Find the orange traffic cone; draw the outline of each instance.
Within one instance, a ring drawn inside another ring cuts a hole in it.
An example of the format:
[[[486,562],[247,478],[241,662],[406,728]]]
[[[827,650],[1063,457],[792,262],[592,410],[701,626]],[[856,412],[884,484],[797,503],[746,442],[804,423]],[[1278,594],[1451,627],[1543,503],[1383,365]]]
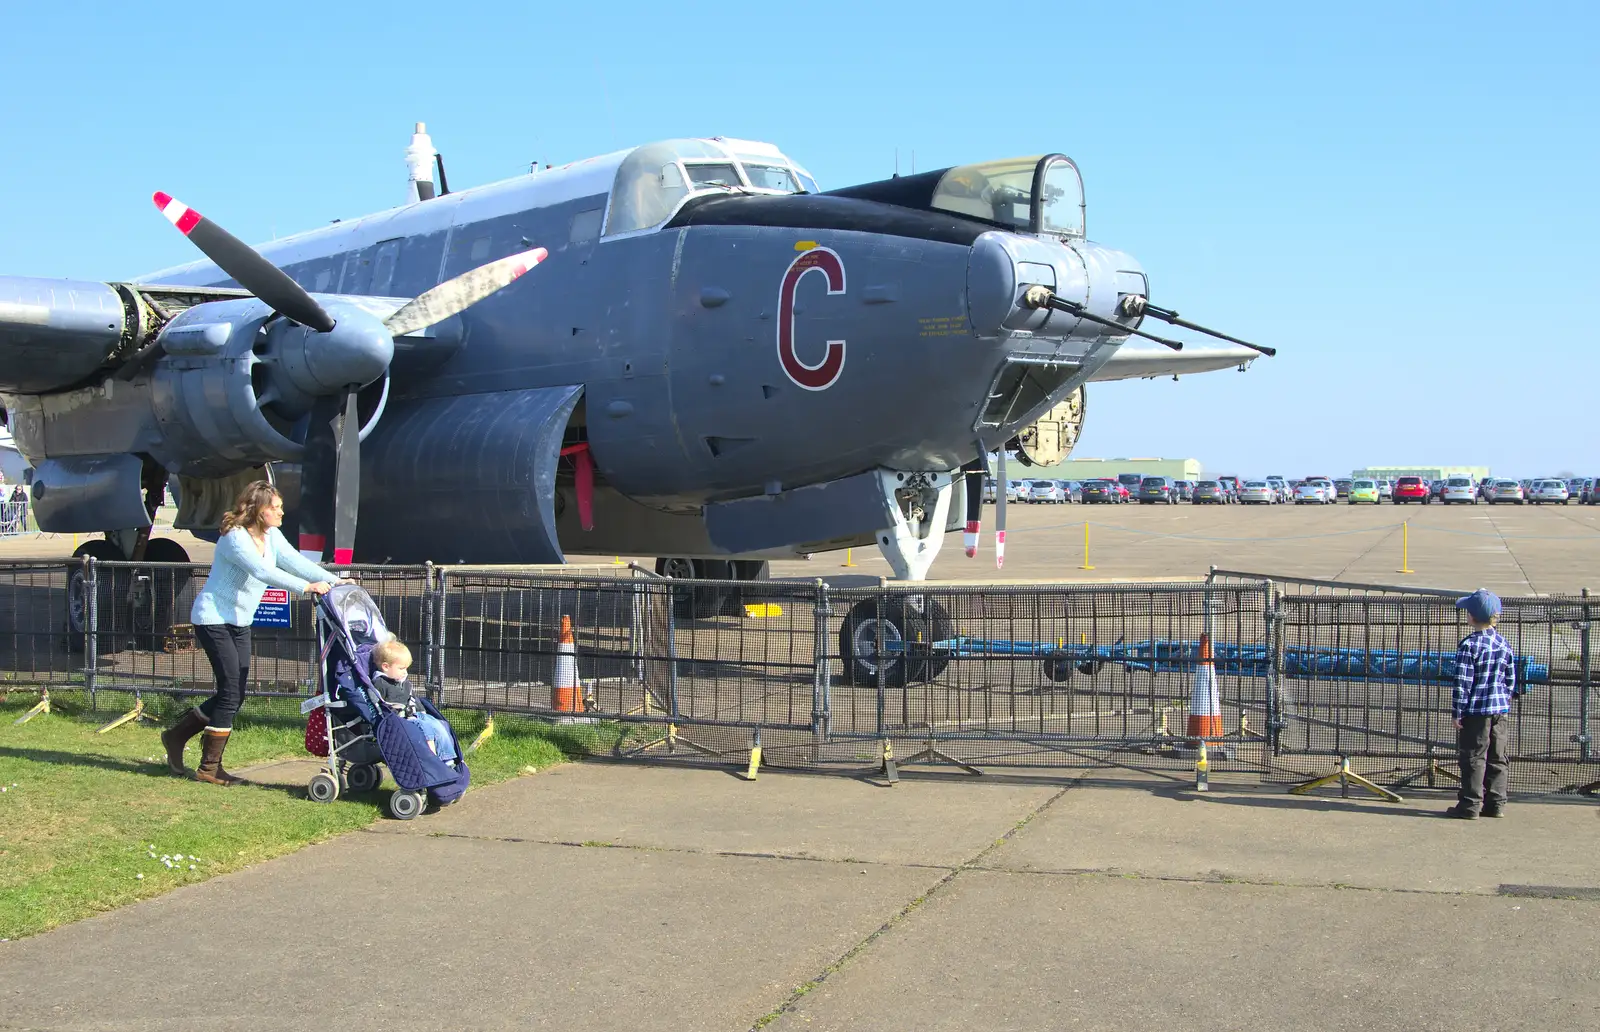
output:
[[[570,617],[563,614],[552,683],[552,709],[560,713],[580,713],[584,709],[582,692],[578,677],[574,636]]]
[[[1195,676],[1187,724],[1187,737],[1200,740],[1220,738],[1225,734],[1220,704],[1220,693],[1213,661],[1211,643],[1208,633],[1202,633],[1200,641],[1200,660]]]

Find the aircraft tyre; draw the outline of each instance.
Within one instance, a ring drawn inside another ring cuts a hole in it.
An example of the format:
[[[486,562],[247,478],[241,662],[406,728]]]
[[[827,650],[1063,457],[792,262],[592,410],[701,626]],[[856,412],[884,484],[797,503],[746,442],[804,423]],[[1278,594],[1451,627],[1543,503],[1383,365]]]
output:
[[[85,649],[85,636],[89,623],[89,597],[86,573],[82,562],[73,562],[66,567],[67,581],[65,623],[65,649],[75,654]],[[85,542],[72,553],[75,560],[90,557],[102,561],[121,561],[126,558],[119,548],[108,540],[99,539]],[[111,577],[105,575],[106,571],[100,571],[95,601],[101,617],[98,624],[102,628],[109,626],[108,618],[113,610],[115,596]]]
[[[159,649],[163,638],[172,626],[174,613],[178,608],[179,598],[191,579],[191,572],[185,569],[157,569],[135,568],[131,572],[134,577],[130,595],[126,590],[121,595],[131,606],[131,627],[140,640],[140,648]],[[169,564],[185,564],[191,562],[188,553],[178,542],[168,538],[154,538],[147,542],[144,559],[152,563]]]
[[[669,579],[714,580],[724,581],[735,578],[733,562],[726,560],[693,559],[684,557],[662,557],[657,559],[655,568],[658,575]],[[727,594],[725,589],[707,586],[675,590],[673,606],[674,615],[681,619],[710,619],[722,613]]]
[[[945,607],[935,599],[925,597],[921,612],[906,598],[891,596],[859,602],[849,610],[840,628],[839,645],[846,683],[864,686],[877,686],[881,666],[884,686],[892,689],[933,680],[949,665],[949,655],[934,653],[930,646],[932,642],[948,639],[954,635],[954,625]],[[883,661],[879,659],[881,638]]]

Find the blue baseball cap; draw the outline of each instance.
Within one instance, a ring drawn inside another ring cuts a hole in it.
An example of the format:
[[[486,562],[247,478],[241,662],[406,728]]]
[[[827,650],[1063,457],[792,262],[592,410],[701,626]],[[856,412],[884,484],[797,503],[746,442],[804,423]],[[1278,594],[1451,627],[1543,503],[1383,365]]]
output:
[[[1498,596],[1486,589],[1481,588],[1471,594],[1458,599],[1455,604],[1458,609],[1464,610],[1476,623],[1485,624],[1502,612],[1502,603]]]

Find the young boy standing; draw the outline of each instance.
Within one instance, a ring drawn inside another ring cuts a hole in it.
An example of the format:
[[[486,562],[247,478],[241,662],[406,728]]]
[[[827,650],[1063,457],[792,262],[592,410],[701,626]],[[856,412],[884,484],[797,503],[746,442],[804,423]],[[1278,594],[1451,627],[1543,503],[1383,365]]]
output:
[[[1479,816],[1501,818],[1505,809],[1509,762],[1507,714],[1516,689],[1514,656],[1508,642],[1495,628],[1502,606],[1499,597],[1484,588],[1456,601],[1457,608],[1465,611],[1474,629],[1461,641],[1456,657],[1456,681],[1451,705],[1457,730],[1461,780],[1458,803],[1444,813],[1449,817],[1470,820]]]

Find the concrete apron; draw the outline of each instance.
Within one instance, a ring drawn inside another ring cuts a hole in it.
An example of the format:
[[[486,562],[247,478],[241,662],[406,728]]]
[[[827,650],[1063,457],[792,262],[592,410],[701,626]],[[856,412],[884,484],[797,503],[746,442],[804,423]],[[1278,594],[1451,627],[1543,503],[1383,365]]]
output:
[[[744,1029],[775,1015],[777,1029],[902,1029],[1231,1027],[1594,1028],[1600,1017],[1592,958],[1600,944],[1600,827],[1592,805],[1518,804],[1504,821],[1457,822],[1429,817],[1444,801],[1416,806],[1299,798],[1217,784],[1208,797],[1136,783],[909,777],[894,790],[852,779],[766,773],[753,785],[719,770],[576,763],[471,794],[454,808],[408,823],[392,822],[0,949],[0,1027],[274,1029],[315,1027]]]

